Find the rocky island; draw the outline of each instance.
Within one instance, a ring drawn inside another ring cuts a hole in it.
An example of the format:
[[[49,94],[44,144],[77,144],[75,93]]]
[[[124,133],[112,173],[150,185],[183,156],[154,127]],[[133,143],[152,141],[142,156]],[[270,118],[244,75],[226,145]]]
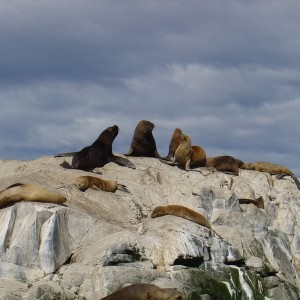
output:
[[[67,200],[63,205],[23,201],[0,209],[0,299],[12,300],[27,299],[79,299],[98,300],[129,284],[146,283],[154,284],[162,288],[175,288],[191,300],[228,299],[286,299],[300,299],[300,192],[292,179],[288,176],[280,180],[270,174],[248,170],[239,170],[239,177],[202,168],[186,171],[174,166],[167,165],[154,158],[128,158],[137,168],[132,169],[112,163],[96,170],[99,174],[72,169],[64,169],[60,165],[66,158],[42,157],[32,161],[0,160],[0,191],[18,182],[38,184],[49,190],[63,194]],[[168,215],[151,219],[151,214],[156,206],[179,205],[187,207],[204,216],[211,223],[212,230],[184,218]],[[90,175],[117,181],[128,190],[117,190],[113,193],[95,189],[79,190],[74,183],[77,176]],[[259,198],[263,200],[263,208],[252,201]]]

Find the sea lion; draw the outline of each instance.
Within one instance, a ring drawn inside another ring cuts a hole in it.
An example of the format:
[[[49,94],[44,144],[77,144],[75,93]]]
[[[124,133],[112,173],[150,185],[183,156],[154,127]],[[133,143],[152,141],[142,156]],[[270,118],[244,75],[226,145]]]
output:
[[[28,201],[48,203],[61,204],[66,202],[66,197],[58,193],[46,190],[41,186],[36,184],[30,183],[16,183],[12,185],[0,192],[0,208],[22,201]]]
[[[190,163],[190,167],[197,167],[204,166],[205,164],[206,158],[206,154],[205,150],[201,147],[196,145],[192,145],[191,148]],[[177,149],[181,142],[181,138],[182,132],[180,128],[176,128],[172,136],[169,146],[169,151],[167,156],[161,159],[170,161],[174,156]]]
[[[251,203],[255,205],[259,208],[265,209],[264,208],[264,201],[262,196],[261,196],[256,199],[241,198],[239,199],[238,200],[240,204],[249,204]]]
[[[162,159],[160,161],[167,164],[172,165],[174,165],[178,161],[179,165],[183,167],[186,171],[191,170],[191,168],[204,166],[206,161],[206,154],[203,148],[199,146],[191,146],[191,139],[188,135],[182,134],[181,133],[180,139],[180,143],[176,149],[174,155],[173,160],[169,161]],[[175,147],[175,143],[174,142],[173,146],[172,151]],[[171,151],[171,155],[172,157],[172,153]],[[179,132],[178,130],[177,133]]]
[[[181,134],[180,139],[180,143],[175,152],[174,157],[172,161],[167,161],[161,160],[161,162],[171,165],[174,165],[176,162],[186,170],[190,170],[190,164],[192,151],[191,146],[191,138],[185,134]]]
[[[186,300],[186,298],[181,292],[176,289],[172,288],[161,288],[155,285],[151,284],[134,284],[120,289],[113,293],[101,299],[102,300]]]
[[[114,192],[118,189],[125,192],[129,193],[129,192],[125,185],[119,184],[116,181],[104,179],[98,177],[90,176],[80,176],[75,179],[75,184],[81,191],[85,191],[89,188],[96,188],[109,192]]]
[[[167,160],[171,160],[172,157],[173,159],[176,150],[177,148],[180,144],[181,140],[181,136],[182,132],[180,128],[176,128],[174,131],[169,144],[169,151],[167,156],[162,158],[162,159]]]
[[[192,168],[204,166],[206,162],[206,153],[204,149],[200,146],[193,145],[191,148],[190,165]]]
[[[135,165],[128,160],[122,157],[116,156],[112,153],[112,144],[118,133],[119,129],[118,125],[113,125],[113,126],[106,128],[100,135],[93,144],[84,148],[78,152],[74,152],[72,161],[71,166],[66,162],[63,163],[62,166],[68,168],[86,170],[91,170],[97,167],[101,167],[110,162],[116,163],[120,165],[135,169]],[[64,154],[57,154],[56,157]],[[70,152],[65,154],[71,154]]]
[[[211,168],[217,169],[215,170],[239,176],[239,166],[242,162],[240,160],[236,160],[234,157],[230,156],[218,156],[214,157],[207,157],[206,160],[204,167]]]
[[[300,190],[300,183],[298,179],[291,170],[290,170],[284,166],[281,165],[268,162],[253,162],[251,163],[243,163],[240,167],[241,169],[252,170],[269,173],[269,174],[274,175],[280,175],[276,178],[280,179],[285,176],[291,176],[295,183],[298,189]]]
[[[161,217],[162,216],[169,215],[173,215],[175,216],[184,218],[204,226],[210,230],[212,230],[212,228],[209,222],[204,216],[199,213],[192,210],[191,209],[184,206],[178,205],[169,205],[165,206],[157,206],[153,211],[151,215],[151,218]]]
[[[135,129],[131,144],[128,153],[123,155],[129,156],[146,157],[150,157],[161,158],[161,157],[158,153],[156,146],[156,143],[154,138],[152,132],[155,126],[152,122],[145,120],[141,120],[137,125]]]

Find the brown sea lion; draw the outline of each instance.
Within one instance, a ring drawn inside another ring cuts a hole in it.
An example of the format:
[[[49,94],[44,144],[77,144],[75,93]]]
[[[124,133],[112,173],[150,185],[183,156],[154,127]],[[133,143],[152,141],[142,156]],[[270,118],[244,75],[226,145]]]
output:
[[[208,157],[207,156],[206,161],[204,166],[208,168],[215,168],[216,170],[235,175],[239,175],[239,166],[241,162],[240,160],[236,160],[234,157],[230,156],[217,156],[215,157]]]
[[[191,209],[184,206],[178,205],[169,205],[165,206],[157,206],[153,211],[150,218],[154,218],[163,216],[168,215],[173,215],[175,216],[184,218],[199,224],[211,230],[212,228],[209,222],[204,216],[199,213],[192,210]]]
[[[0,192],[0,208],[22,201],[28,201],[48,203],[61,204],[66,202],[66,197],[58,193],[46,190],[41,186],[36,184],[30,183],[15,183],[7,188]]]
[[[149,157],[161,158],[157,151],[155,139],[154,138],[152,132],[155,126],[152,122],[145,120],[141,120],[137,125],[135,129],[130,148],[127,154],[125,154],[126,156]]]
[[[200,146],[193,145],[191,148],[192,152],[191,150],[190,164],[190,168],[191,166],[192,168],[204,166],[206,162],[206,153],[204,149]]]
[[[192,145],[191,147],[190,166],[191,168],[196,167],[205,166],[206,156],[205,150],[201,147],[196,145]],[[182,132],[180,128],[176,128],[172,136],[169,146],[169,151],[167,156],[161,159],[165,160],[169,160],[170,161],[174,156],[177,149],[181,142],[181,138]]]
[[[172,160],[170,159],[174,157],[175,152],[181,141],[181,136],[182,132],[180,128],[176,128],[174,131],[169,144],[169,151],[167,156],[162,158],[162,159],[167,160]]]
[[[262,196],[261,196],[256,199],[241,198],[239,199],[238,200],[240,204],[249,204],[251,203],[255,205],[259,208],[265,209],[264,208],[264,201]]]
[[[97,167],[101,167],[110,162],[116,163],[120,165],[135,169],[135,165],[128,160],[122,157],[116,156],[112,153],[112,144],[118,133],[119,129],[117,125],[113,125],[113,126],[106,128],[100,135],[93,144],[84,148],[78,152],[74,152],[72,161],[71,166],[66,162],[63,163],[62,166],[68,168],[86,170],[91,170]],[[56,157],[60,156],[64,156],[64,152],[61,154],[57,154]],[[65,153],[66,154],[73,154],[71,153]]]
[[[168,161],[162,160],[160,161],[170,165],[174,165],[176,162],[186,170],[190,170],[190,164],[192,151],[191,146],[191,141],[190,137],[184,134],[181,134],[181,139],[180,143],[175,152],[174,157],[172,161]]]
[[[114,192],[118,189],[125,192],[129,192],[125,185],[119,184],[116,181],[104,179],[98,177],[90,176],[80,176],[75,179],[75,184],[81,191],[85,191],[89,188],[96,188],[109,192]]]
[[[172,288],[161,288],[155,285],[151,284],[134,284],[120,289],[113,293],[101,299],[102,300],[186,300],[186,297],[180,292],[176,289]]]
[[[285,176],[291,176],[295,183],[298,189],[300,190],[300,183],[298,179],[291,170],[290,170],[284,166],[281,165],[268,162],[253,162],[251,163],[243,163],[240,167],[241,169],[252,170],[269,173],[269,174],[274,175],[280,175],[276,178],[280,179]]]

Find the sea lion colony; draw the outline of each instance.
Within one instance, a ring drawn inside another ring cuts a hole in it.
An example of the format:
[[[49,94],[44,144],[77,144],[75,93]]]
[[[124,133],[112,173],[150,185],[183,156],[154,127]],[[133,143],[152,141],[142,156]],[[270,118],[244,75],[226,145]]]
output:
[[[175,129],[170,142],[168,155],[165,157],[161,157],[158,152],[153,134],[154,125],[151,121],[142,120],[136,126],[129,150],[124,156],[135,156],[154,157],[169,165],[173,165],[177,162],[184,170],[189,171],[193,168],[207,168],[211,170],[219,171],[239,176],[239,169],[253,170],[278,175],[280,179],[285,176],[291,176],[294,180],[299,190],[300,188],[300,182],[290,170],[283,166],[271,163],[263,162],[246,163],[231,156],[227,156],[207,157],[205,151],[201,146],[193,145],[190,137],[182,132],[180,128]],[[61,153],[54,156],[59,157],[72,156],[72,162],[70,166],[67,162],[62,164],[63,168],[78,169],[89,171],[97,167],[101,167],[110,162],[113,162],[131,168],[135,169],[134,165],[131,161],[120,156],[114,155],[112,151],[112,144],[119,132],[119,128],[116,124],[105,129],[93,143],[76,152]],[[0,208],[2,208],[20,201],[34,201],[58,204],[62,204],[67,201],[66,197],[58,193],[50,191],[37,184],[27,183],[15,183],[0,192]],[[162,289],[154,285],[148,284],[135,284],[119,290],[103,299],[119,299],[121,294],[123,299],[186,299],[184,295],[175,289]],[[211,223],[202,215],[184,206],[178,205],[156,206],[151,214],[151,218],[155,218],[170,215],[187,219],[207,228],[208,230],[212,231]],[[100,189],[107,192],[114,192],[118,190],[125,192],[129,192],[125,185],[120,184],[115,181],[92,176],[80,176],[75,179],[74,183],[81,191],[85,191],[89,188],[93,188]],[[247,204],[252,203],[259,208],[264,209],[264,202],[262,197],[255,199],[238,199],[241,204]]]

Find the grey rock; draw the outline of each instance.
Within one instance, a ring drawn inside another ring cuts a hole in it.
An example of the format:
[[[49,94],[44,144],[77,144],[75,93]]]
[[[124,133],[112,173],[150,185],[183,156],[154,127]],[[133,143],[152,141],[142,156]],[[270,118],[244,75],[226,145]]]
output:
[[[289,177],[279,180],[269,174],[254,171],[240,170],[240,175],[236,176],[200,169],[189,172],[164,164],[153,158],[129,158],[137,166],[136,170],[110,163],[97,170],[102,173],[101,177],[115,180],[127,186],[130,193],[119,191],[112,193],[90,189],[85,192],[80,191],[72,184],[77,176],[93,174],[78,170],[65,170],[59,166],[65,158],[42,157],[36,160],[26,162],[0,160],[0,190],[16,182],[33,182],[65,194],[68,200],[64,206],[42,203],[21,202],[0,210],[0,299],[99,299],[126,285],[136,283],[152,283],[162,287],[175,287],[195,299],[299,299],[300,277],[300,192]],[[151,212],[157,205],[176,204],[186,206],[204,215],[212,223],[213,232],[200,225],[180,217],[168,216],[150,219]],[[240,204],[238,198],[255,198],[263,196],[266,209],[260,209],[252,204]]]

